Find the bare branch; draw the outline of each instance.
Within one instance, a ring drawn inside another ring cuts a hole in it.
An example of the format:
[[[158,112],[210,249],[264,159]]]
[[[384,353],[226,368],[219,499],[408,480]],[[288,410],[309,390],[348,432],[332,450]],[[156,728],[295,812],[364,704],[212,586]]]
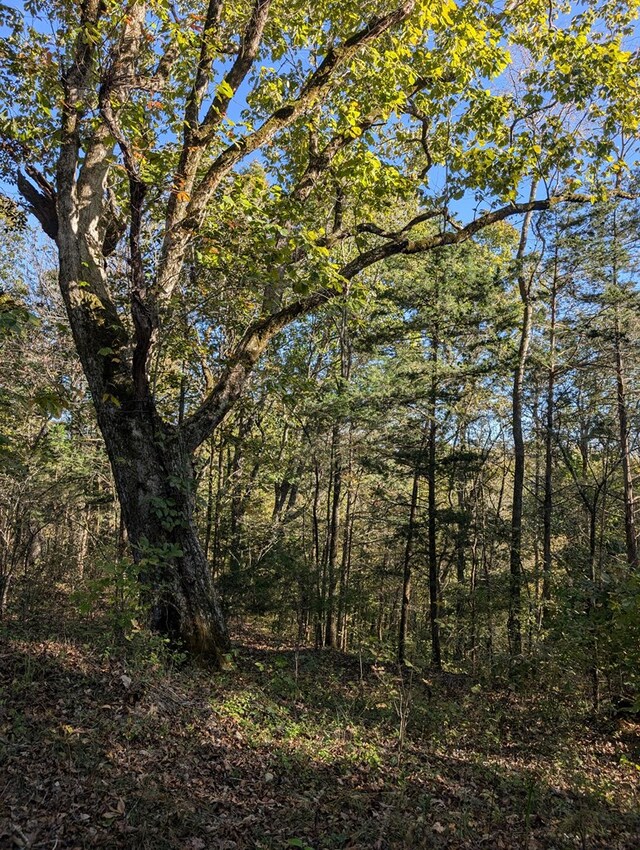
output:
[[[421,133],[420,142],[426,158],[426,164],[420,174],[421,179],[424,179],[433,166],[433,160],[429,143],[430,119],[412,104],[408,104],[405,108],[405,112],[420,121],[421,125]]]
[[[399,230],[395,231],[386,231],[374,224],[370,223],[363,223],[357,226],[356,230],[360,233],[368,232],[387,239],[396,240],[409,231],[421,223],[431,220],[440,216],[446,216],[445,210],[440,209],[426,211],[416,216]]]
[[[46,234],[55,241],[58,234],[58,220],[56,206],[56,196],[52,185],[38,172],[33,167],[27,166],[26,171],[34,182],[29,181],[19,170],[17,174],[17,186],[28,207],[29,211],[35,216]]]

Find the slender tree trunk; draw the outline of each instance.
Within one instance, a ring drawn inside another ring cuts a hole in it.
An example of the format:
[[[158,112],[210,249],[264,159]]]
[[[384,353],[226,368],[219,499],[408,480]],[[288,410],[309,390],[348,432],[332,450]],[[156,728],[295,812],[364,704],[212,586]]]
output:
[[[619,319],[616,314],[614,338],[614,349],[617,395],[617,405],[619,434],[623,479],[624,507],[624,516],[627,562],[630,571],[636,573],[638,569],[638,554],[633,491],[633,480],[630,459],[630,447],[625,373]]]
[[[484,572],[487,591],[486,607],[487,613],[488,651],[491,668],[493,671],[494,659],[495,637],[493,599],[493,589],[491,581],[491,577],[498,547],[498,540],[496,530],[502,523],[502,509],[507,482],[508,468],[506,442],[503,435],[503,459],[498,497],[495,513],[494,532],[491,536],[488,559],[485,559],[485,568]],[[486,517],[486,499],[483,487],[482,489],[483,519],[483,532],[487,528]],[[486,540],[486,532],[483,536]]]
[[[556,375],[555,356],[556,334],[556,317],[558,290],[558,248],[556,239],[554,258],[554,268],[550,296],[549,355],[546,394],[545,439],[543,520],[543,574],[542,597],[542,625],[548,625],[553,563],[552,558],[553,469],[553,439],[555,412],[555,379]]]
[[[324,566],[324,560],[321,554],[319,520],[320,492],[320,473],[318,460],[314,457],[314,495],[312,507],[313,550],[314,554],[316,600],[315,605],[315,645],[318,649],[323,643],[323,634],[326,573]]]
[[[11,579],[11,574],[7,572],[2,572],[0,575],[0,623],[4,620],[8,598],[9,590]]]
[[[332,475],[333,487],[328,534],[328,599],[325,644],[331,647],[337,646],[339,623],[339,600],[335,598],[340,594],[337,585],[337,561],[339,541],[340,512],[343,478],[343,461],[341,423],[337,419],[332,430]],[[336,393],[341,397],[349,381],[351,369],[351,345],[349,337],[347,305],[343,303],[340,317],[339,340],[340,371]]]
[[[419,482],[422,460],[423,442],[421,442],[420,449],[416,458],[413,476],[406,542],[405,541],[402,595],[398,641],[398,649],[397,653],[398,661],[401,665],[405,661],[408,618],[410,605],[412,573],[411,566],[415,529],[415,521],[417,509],[419,490]]]
[[[358,494],[358,485],[354,489],[353,476],[353,444],[351,428],[349,434],[348,453],[346,506],[344,523],[342,553],[339,584],[337,626],[338,640],[338,646],[342,651],[346,650],[347,634],[347,598],[351,567],[351,556],[354,518],[353,514]]]
[[[238,424],[238,431],[233,453],[230,471],[231,494],[230,517],[229,565],[232,591],[238,594],[243,587],[242,567],[243,563],[243,540],[242,527],[245,501],[243,491],[243,466],[242,445],[245,438],[251,430],[251,422],[241,418]]]
[[[541,593],[540,582],[540,519],[538,507],[540,503],[541,475],[540,437],[539,385],[536,379],[532,414],[534,426],[534,454],[535,460],[533,501],[535,506],[533,544],[533,596],[529,583],[527,586],[529,599],[527,641],[528,652],[533,651],[534,635],[539,619]]]
[[[598,490],[597,490],[588,513],[589,521],[589,571],[590,589],[587,607],[587,615],[588,627],[591,637],[591,646],[590,671],[592,686],[592,697],[594,710],[598,712],[600,705],[600,681],[599,658],[599,641],[597,631],[597,626],[594,620],[596,612],[597,588],[597,572],[596,568],[597,558],[597,534]]]
[[[457,481],[456,490],[458,517],[456,540],[456,575],[458,599],[456,605],[456,630],[454,656],[456,661],[461,661],[464,653],[465,636],[463,626],[465,604],[464,599],[464,594],[466,575],[466,552],[468,540],[468,531],[467,508],[465,501],[464,486],[463,481]],[[470,599],[474,600],[476,588],[472,587],[470,591]],[[473,568],[475,575],[475,564]]]
[[[340,586],[338,628],[339,636],[339,647],[342,651],[346,651],[348,642],[348,627],[349,613],[348,598],[351,574],[354,515],[358,495],[357,490],[353,493],[348,493],[345,517]]]
[[[380,573],[380,581],[378,591],[378,600],[377,615],[375,625],[375,631],[376,637],[379,642],[382,642],[383,636],[384,611],[385,607],[384,580],[387,568],[388,560],[388,551],[385,550],[383,562]]]
[[[580,438],[579,445],[582,469],[582,481],[574,468],[570,455],[560,442],[559,447],[583,505],[587,520],[588,550],[587,571],[586,578],[590,585],[585,604],[586,627],[588,638],[589,655],[587,661],[587,665],[591,682],[593,706],[595,711],[599,710],[600,698],[599,643],[597,625],[595,621],[595,614],[600,581],[597,566],[597,520],[600,495],[605,490],[608,478],[606,467],[604,477],[594,486],[592,495],[589,491],[589,487],[581,483],[586,480],[589,467],[589,449],[588,428],[584,420],[580,425]]]
[[[436,479],[437,435],[437,401],[438,377],[437,372],[439,348],[438,332],[436,327],[431,343],[431,365],[432,369],[429,404],[428,448],[427,466],[428,500],[427,516],[428,524],[429,599],[429,616],[430,624],[432,664],[435,669],[440,670],[442,666],[440,638],[439,613],[439,565],[437,555]]]
[[[213,488],[214,474],[215,440],[213,436],[209,442],[209,460],[207,472],[207,497],[205,517],[205,530],[204,551],[205,559],[209,559],[211,541],[213,528],[214,506]]]
[[[336,576],[339,535],[339,514],[342,484],[342,465],[340,425],[335,423],[332,434],[333,484],[328,535],[327,576],[327,605],[326,612],[325,645],[329,647],[336,647]]]
[[[514,472],[511,529],[510,564],[510,584],[508,630],[509,647],[512,657],[519,656],[522,651],[521,600],[522,574],[522,528],[525,461],[525,451],[523,431],[523,397],[524,377],[531,335],[533,308],[530,289],[532,281],[527,281],[523,265],[531,219],[531,214],[527,213],[524,218],[516,260],[518,264],[518,284],[523,310],[520,340],[513,384],[512,399],[512,424],[514,448]],[[535,195],[536,185],[534,181],[531,192],[532,199]]]

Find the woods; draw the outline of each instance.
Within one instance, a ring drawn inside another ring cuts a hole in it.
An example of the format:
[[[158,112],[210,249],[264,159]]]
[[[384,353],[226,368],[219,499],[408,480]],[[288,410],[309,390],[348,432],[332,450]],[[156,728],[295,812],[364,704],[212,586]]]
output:
[[[299,653],[312,649],[357,656],[363,689],[363,657],[397,671],[402,749],[408,712],[406,676],[434,677],[429,694],[450,675],[512,687],[571,687],[592,716],[635,718],[639,710],[640,612],[637,527],[640,192],[638,181],[639,58],[636,0],[613,2],[336,2],[110,0],[0,3],[0,227],[0,493],[0,616],[5,632],[47,618],[103,624],[110,648],[139,646],[217,671],[233,666],[236,634],[270,628]]]

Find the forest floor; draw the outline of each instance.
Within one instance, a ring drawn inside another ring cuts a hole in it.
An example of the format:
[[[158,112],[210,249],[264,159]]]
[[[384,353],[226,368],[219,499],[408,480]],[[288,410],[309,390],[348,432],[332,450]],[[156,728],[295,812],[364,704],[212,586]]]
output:
[[[61,625],[60,621],[9,625],[0,644],[0,848],[146,848],[154,850],[226,850],[233,848],[305,848],[309,850],[420,848],[485,848],[489,850],[638,850],[640,846],[640,726],[628,720],[594,720],[563,692],[547,688],[487,687],[455,673],[431,677],[352,655],[300,648],[255,625],[237,628],[229,668],[220,674],[158,662],[152,650],[101,648],[99,623]]]

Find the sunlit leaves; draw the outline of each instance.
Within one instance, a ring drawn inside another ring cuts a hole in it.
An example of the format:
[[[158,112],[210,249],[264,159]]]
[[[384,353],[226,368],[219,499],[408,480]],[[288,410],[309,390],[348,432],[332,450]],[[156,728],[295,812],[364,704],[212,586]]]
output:
[[[277,282],[289,296],[337,285],[335,269],[363,246],[356,238],[326,242],[337,218],[343,231],[357,233],[357,224],[390,216],[400,207],[414,211],[424,204],[448,204],[479,191],[490,203],[516,197],[534,176],[551,188],[567,179],[583,180],[594,193],[605,168],[617,175],[626,167],[616,145],[619,133],[636,133],[638,116],[637,58],[627,42],[637,15],[637,0],[552,5],[542,0],[497,4],[484,0],[419,0],[408,18],[350,56],[325,89],[257,151],[263,185],[256,189],[256,171],[241,160],[210,206],[210,222],[195,248],[203,265],[242,281],[242,289],[255,290],[245,306],[249,315],[259,312],[263,288]],[[151,228],[162,229],[168,202],[191,203],[194,192],[175,173],[185,132],[185,112],[203,45],[210,60],[209,77],[198,116],[201,120],[216,97],[224,113],[207,139],[207,149],[199,163],[200,173],[225,151],[236,150],[280,108],[296,103],[314,69],[372,19],[390,11],[385,0],[341,1],[273,0],[255,63],[236,92],[225,76],[243,49],[242,39],[253,9],[252,0],[224,4],[220,21],[205,32],[205,0],[152,0],[147,4],[133,79],[114,87],[110,102],[140,178],[148,187],[144,210]],[[80,163],[101,124],[98,95],[128,20],[120,3],[108,0],[97,23],[83,24],[76,4],[51,0],[31,0],[20,13],[0,12],[8,36],[2,46],[0,123],[3,173],[10,177],[17,163],[36,163],[51,177],[59,147],[64,78],[78,38],[91,47],[91,76],[78,98]],[[109,138],[107,184],[121,210],[127,208],[128,186],[121,145]],[[304,205],[286,205],[311,160],[338,139],[341,143],[314,177],[313,191]]]

